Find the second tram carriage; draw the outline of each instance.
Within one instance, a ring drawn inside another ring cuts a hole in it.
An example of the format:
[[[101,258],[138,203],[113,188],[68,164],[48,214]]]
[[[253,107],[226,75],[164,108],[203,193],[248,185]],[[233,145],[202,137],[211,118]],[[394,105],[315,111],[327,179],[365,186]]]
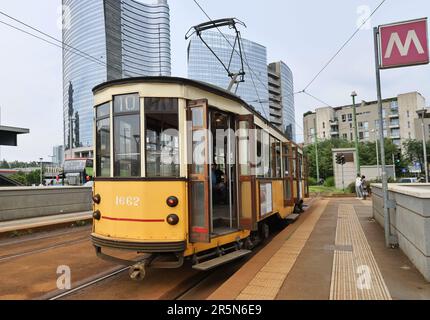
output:
[[[94,87],[95,105],[95,143],[94,220],[92,240],[99,257],[131,266],[130,273],[133,279],[143,279],[146,267],[163,268],[176,268],[182,266],[184,259],[192,259],[194,269],[205,270],[247,254],[259,239],[267,237],[268,229],[267,220],[275,218],[281,220],[288,218],[307,195],[306,167],[302,149],[288,139],[276,128],[238,97],[220,88],[187,79],[168,77],[146,77],[117,80]],[[107,247],[144,254],[139,259],[130,261],[107,255],[104,251]]]

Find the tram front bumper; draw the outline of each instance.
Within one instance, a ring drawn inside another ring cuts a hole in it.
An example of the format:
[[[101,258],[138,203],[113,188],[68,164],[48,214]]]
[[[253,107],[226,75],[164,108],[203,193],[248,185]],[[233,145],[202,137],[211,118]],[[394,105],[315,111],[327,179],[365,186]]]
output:
[[[144,253],[181,253],[185,251],[187,245],[186,241],[172,242],[136,242],[120,240],[111,239],[94,234],[92,234],[91,239],[94,246],[99,247],[104,247]]]

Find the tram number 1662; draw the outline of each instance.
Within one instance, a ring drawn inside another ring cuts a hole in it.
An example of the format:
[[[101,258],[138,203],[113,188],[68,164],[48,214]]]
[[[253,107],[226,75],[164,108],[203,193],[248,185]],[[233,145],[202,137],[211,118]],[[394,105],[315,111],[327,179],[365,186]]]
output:
[[[116,196],[115,201],[116,206],[136,207],[139,207],[140,205],[140,199],[139,197],[127,196]]]

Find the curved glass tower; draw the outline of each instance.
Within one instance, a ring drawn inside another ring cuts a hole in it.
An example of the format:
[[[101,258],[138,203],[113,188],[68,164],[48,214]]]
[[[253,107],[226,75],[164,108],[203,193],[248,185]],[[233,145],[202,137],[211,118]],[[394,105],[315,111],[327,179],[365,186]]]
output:
[[[270,120],[267,64],[267,51],[265,47],[249,40],[242,39],[244,60],[245,58],[252,70],[251,72],[246,62],[244,62],[245,82],[239,84],[237,95],[250,105],[264,117]],[[227,89],[230,82],[230,78],[222,65],[198,37],[195,36],[191,38],[188,49],[188,77],[191,79],[202,81]],[[226,65],[230,64],[229,63],[233,45],[235,41],[235,37],[230,35],[225,35],[231,44],[231,46],[220,33],[215,31],[208,31],[203,33],[203,38]],[[235,53],[233,56],[230,70],[237,73],[241,68],[241,61],[239,55]]]
[[[66,152],[66,157],[71,157],[70,145],[72,141],[73,156],[87,156],[92,154],[93,128],[93,101],[92,88],[103,82],[124,77],[170,75],[171,71],[170,40],[170,17],[169,8],[166,0],[159,0],[154,4],[148,4],[135,0],[63,0],[64,13],[63,18],[64,25],[63,31],[63,84],[64,139]],[[80,50],[75,51],[71,47]]]

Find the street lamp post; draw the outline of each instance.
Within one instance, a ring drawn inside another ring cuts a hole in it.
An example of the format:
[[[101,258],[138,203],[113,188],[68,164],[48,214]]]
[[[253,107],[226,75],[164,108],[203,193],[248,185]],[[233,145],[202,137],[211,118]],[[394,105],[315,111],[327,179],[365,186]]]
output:
[[[40,162],[40,185],[44,184],[43,183],[43,158],[39,158]]]
[[[424,119],[427,112],[428,111],[424,108],[422,109],[417,111],[418,116],[421,116],[422,131],[423,145],[424,160],[425,172],[425,180],[427,184],[429,182],[428,177],[428,172],[427,153],[426,145],[425,128]]]
[[[351,96],[353,100],[353,122],[355,138],[355,147],[357,156],[356,163],[356,168],[357,174],[360,174],[361,169],[360,169],[359,150],[358,134],[358,130],[356,114],[356,104],[355,99],[357,96],[357,94],[354,90],[351,95]]]
[[[316,117],[315,116],[314,123],[314,130],[315,148],[315,154],[316,166],[317,182],[319,185],[320,180],[319,165],[318,145],[318,138],[316,121]]]
[[[378,138],[377,133],[377,129],[373,129],[372,132],[373,133],[375,134],[376,150],[377,169],[377,174],[378,180],[380,177],[380,172],[379,155]]]

